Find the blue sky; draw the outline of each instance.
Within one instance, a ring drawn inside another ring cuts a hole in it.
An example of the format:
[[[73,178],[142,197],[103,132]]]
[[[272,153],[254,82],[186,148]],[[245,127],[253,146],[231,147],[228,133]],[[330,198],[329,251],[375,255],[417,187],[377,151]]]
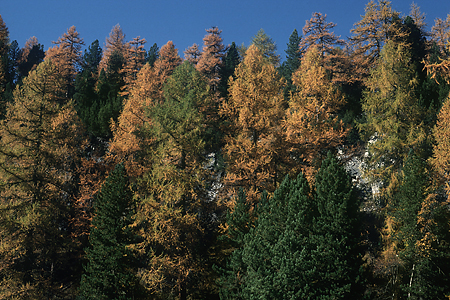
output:
[[[327,20],[337,24],[334,31],[343,38],[350,36],[350,30],[364,13],[364,8],[369,0],[299,0],[295,1],[239,0],[216,1],[196,0],[166,0],[158,1],[130,0],[124,1],[108,0],[0,0],[0,14],[9,29],[11,41],[16,39],[21,47],[30,36],[36,36],[46,50],[52,46],[51,42],[57,40],[70,26],[75,25],[87,47],[97,38],[102,46],[113,26],[119,23],[128,41],[137,36],[147,39],[146,50],[156,43],[160,47],[170,40],[174,42],[183,58],[183,50],[194,43],[201,44],[206,29],[216,25],[221,30],[225,44],[235,43],[248,45],[252,37],[261,27],[276,42],[279,54],[284,58],[286,45],[290,35],[294,29],[301,30],[313,12],[327,13]],[[433,26],[435,18],[445,19],[450,12],[450,0],[414,0],[426,15],[429,26]],[[408,15],[412,0],[393,0],[391,5],[398,11]]]

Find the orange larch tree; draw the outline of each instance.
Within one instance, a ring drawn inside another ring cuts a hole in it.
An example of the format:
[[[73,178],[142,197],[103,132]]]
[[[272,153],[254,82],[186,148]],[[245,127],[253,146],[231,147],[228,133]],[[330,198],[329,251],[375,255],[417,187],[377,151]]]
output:
[[[195,66],[196,66],[200,58],[202,53],[201,52],[198,44],[194,43],[194,44],[186,49],[185,48],[184,54],[184,58],[190,62]]]
[[[84,44],[83,38],[80,38],[75,26],[71,26],[56,42],[52,42],[57,45],[47,50],[45,60],[50,59],[64,78],[66,79],[67,85],[67,95],[70,99],[74,92],[75,77],[81,67],[82,55],[81,49]]]
[[[432,41],[436,42],[442,53],[443,52],[444,52],[450,39],[450,14],[448,14],[446,19],[442,20],[441,18],[437,18],[435,19],[435,23],[431,29],[431,35]]]
[[[182,62],[172,41],[169,41],[166,45],[162,46],[159,52],[159,56],[152,67],[147,63],[137,74],[136,80],[130,91],[130,95],[126,98],[122,112],[117,122],[112,125],[113,139],[110,146],[112,154],[120,158],[127,157],[131,165],[126,167],[130,167],[134,170],[128,169],[131,175],[141,174],[145,168],[142,164],[138,164],[134,157],[148,141],[137,136],[137,131],[143,126],[149,126],[150,119],[145,114],[146,108],[162,101],[163,93],[162,87],[166,80],[173,72],[176,67]]]
[[[320,157],[326,154],[326,150],[335,148],[342,143],[347,131],[342,121],[338,120],[337,113],[338,109],[345,103],[344,97],[331,82],[323,65],[323,59],[322,52],[315,46],[311,46],[303,57],[300,67],[292,76],[293,83],[296,88],[296,92],[292,93],[284,124],[286,135],[286,141],[289,146],[289,155],[292,175],[301,171],[311,179],[315,170],[320,164]]]
[[[357,68],[354,73],[354,76],[361,80],[368,77],[372,69],[374,68],[379,57],[383,46],[393,33],[400,33],[398,29],[399,13],[392,9],[391,1],[383,0],[379,0],[377,4],[372,0],[365,6],[365,13],[360,21],[354,24],[354,28],[351,31],[350,43],[353,49],[353,56],[354,64]]]
[[[207,34],[203,39],[204,43],[203,50],[199,59],[196,65],[196,69],[206,76],[209,82],[212,91],[216,91],[220,81],[220,70],[222,63],[222,58],[224,57],[226,49],[222,42],[221,31],[216,27],[214,27],[206,30]]]
[[[145,56],[146,52],[144,49],[144,45],[147,41],[144,39],[142,39],[138,36],[128,43],[130,47],[127,47],[127,54],[125,63],[123,68],[121,71],[124,77],[125,84],[122,88],[121,96],[126,96],[128,95],[140,69],[142,68],[145,63]]]
[[[119,24],[118,24],[113,27],[109,36],[105,41],[105,46],[103,50],[103,56],[100,62],[99,67],[99,75],[101,70],[102,69],[107,70],[108,62],[110,57],[114,51],[119,51],[125,59],[127,56],[129,45],[125,40],[125,36]]]
[[[248,198],[252,202],[256,201],[263,190],[273,192],[284,174],[280,174],[280,162],[284,155],[281,149],[282,142],[281,121],[284,114],[284,102],[283,89],[285,84],[273,65],[266,60],[256,46],[251,45],[247,51],[244,59],[235,70],[235,79],[230,78],[229,97],[228,102],[223,102],[221,108],[221,115],[228,119],[228,126],[225,139],[226,144],[223,150],[227,162],[225,183],[231,194],[237,193],[237,188],[242,187],[246,189]]]

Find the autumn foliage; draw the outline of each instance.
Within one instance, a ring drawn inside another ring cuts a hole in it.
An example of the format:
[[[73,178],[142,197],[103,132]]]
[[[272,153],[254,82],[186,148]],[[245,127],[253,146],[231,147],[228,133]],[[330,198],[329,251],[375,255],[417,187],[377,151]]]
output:
[[[395,11],[390,0],[369,1],[346,41],[334,33],[335,24],[323,13],[315,12],[304,24],[302,35],[294,28],[287,44],[286,59],[277,53],[277,43],[261,28],[250,40],[250,45],[225,44],[221,29],[214,26],[205,30],[202,45],[194,44],[184,50],[184,60],[172,40],[160,47],[139,36],[128,40],[118,24],[114,26],[102,46],[97,39],[83,53],[84,39],[73,25],[46,50],[34,36],[21,47],[9,37],[10,32],[0,15],[0,299],[301,299],[305,298],[442,299],[450,297],[450,229],[449,225],[450,117],[450,18],[438,19],[429,27],[418,6],[412,5],[409,17]]]

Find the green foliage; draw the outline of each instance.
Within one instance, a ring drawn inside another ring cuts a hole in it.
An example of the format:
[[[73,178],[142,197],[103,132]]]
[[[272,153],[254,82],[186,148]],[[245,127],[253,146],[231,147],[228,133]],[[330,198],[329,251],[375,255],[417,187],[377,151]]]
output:
[[[94,214],[89,239],[90,247],[86,249],[86,256],[87,262],[80,286],[78,299],[136,299],[139,289],[133,268],[135,264],[132,251],[128,248],[133,242],[134,235],[130,226],[133,221],[133,196],[124,166],[119,163],[111,173],[102,187],[94,202]]]
[[[419,149],[426,137],[422,117],[422,109],[417,98],[417,90],[419,82],[415,65],[410,63],[411,59],[410,50],[402,45],[389,40],[381,52],[381,58],[376,68],[367,82],[368,89],[363,95],[362,106],[366,121],[358,125],[366,140],[375,138],[368,146],[370,154],[369,164],[372,169],[371,174],[377,179],[388,183],[393,173],[397,172],[411,148]]]
[[[443,278],[442,274],[448,272],[450,265],[448,261],[448,225],[446,221],[442,222],[444,218],[448,218],[448,209],[441,205],[435,195],[430,193],[430,179],[427,172],[425,162],[411,151],[404,164],[399,180],[400,185],[393,197],[389,207],[388,214],[394,220],[393,239],[396,244],[396,251],[401,261],[400,276],[400,288],[404,297],[409,296],[425,299],[443,299],[450,289],[450,283],[447,278]]]
[[[280,74],[286,79],[286,86],[284,90],[285,99],[289,98],[291,92],[295,91],[295,88],[292,82],[292,74],[300,67],[301,59],[302,55],[299,48],[301,37],[295,28],[289,38],[289,41],[287,45],[287,49],[285,50],[286,54],[286,60],[282,64],[279,69]]]
[[[156,43],[154,43],[147,53],[146,60],[149,65],[153,67],[154,64],[157,59],[158,59],[159,55],[159,48]]]
[[[58,74],[54,65],[49,60],[42,63],[23,80],[23,84],[14,91],[14,102],[8,104],[6,118],[0,123],[0,200],[1,213],[0,231],[5,244],[0,249],[1,265],[5,267],[1,271],[0,280],[12,277],[16,283],[15,287],[28,286],[36,292],[40,292],[48,298],[59,297],[63,292],[59,287],[72,281],[73,269],[80,261],[71,261],[71,252],[73,245],[69,235],[70,229],[68,222],[71,216],[71,202],[76,191],[75,166],[77,162],[77,148],[80,143],[80,123],[73,108],[73,104],[63,97],[64,79]]]
[[[362,285],[360,276],[361,256],[359,244],[360,232],[360,224],[358,218],[359,200],[356,196],[352,186],[351,178],[347,175],[345,170],[329,152],[316,176],[315,187],[315,199],[318,215],[313,224],[314,234],[310,237],[311,241],[315,246],[311,253],[314,269],[314,278],[320,278],[313,288],[316,296],[312,298],[329,299],[360,299]]]
[[[124,84],[123,77],[120,72],[125,60],[119,51],[115,51],[111,54],[106,72],[103,68],[97,78],[96,74],[101,50],[98,46],[98,41],[93,43],[84,57],[84,69],[77,77],[75,87],[75,93],[74,98],[76,102],[77,112],[85,125],[88,132],[92,135],[97,137],[108,138],[112,136],[110,125],[111,120],[117,120],[122,108],[122,98],[119,93]]]
[[[235,248],[228,261],[227,267],[221,270],[221,298],[227,299],[360,299],[362,292],[362,285],[360,276],[361,256],[359,245],[358,201],[352,188],[351,180],[341,165],[329,153],[317,175],[315,193],[310,191],[309,185],[302,173],[294,181],[286,177],[270,199],[261,201],[253,217],[257,218],[253,226],[249,217],[248,208],[245,204],[245,196],[241,191],[235,209],[227,218],[229,227],[228,236],[234,243]]]
[[[221,82],[219,86],[219,90],[222,96],[223,97],[228,98],[229,77],[234,75],[234,71],[240,62],[240,58],[238,50],[234,41],[232,43],[223,59],[223,64],[220,70],[220,74]]]
[[[277,67],[279,66],[280,59],[280,55],[276,54],[277,48],[276,44],[275,43],[265,32],[262,28],[261,28],[251,40],[251,44],[256,46],[268,62]]]

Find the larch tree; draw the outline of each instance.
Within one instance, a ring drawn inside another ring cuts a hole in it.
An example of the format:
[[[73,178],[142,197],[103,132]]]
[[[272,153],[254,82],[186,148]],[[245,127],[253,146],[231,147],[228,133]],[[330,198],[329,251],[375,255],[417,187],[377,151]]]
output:
[[[108,64],[109,59],[115,50],[116,51],[120,52],[125,59],[126,59],[129,45],[125,40],[125,36],[119,24],[118,24],[113,27],[109,36],[105,41],[105,46],[103,52],[103,56],[101,61],[99,65],[99,74],[102,68],[106,71]]]
[[[418,28],[420,30],[428,35],[430,34],[426,32],[428,25],[426,22],[426,18],[425,13],[422,13],[419,6],[415,3],[413,2],[410,7],[410,10],[409,15],[414,21],[414,22]]]
[[[221,69],[223,66],[223,59],[226,53],[226,51],[221,35],[222,31],[215,27],[206,30],[207,33],[203,39],[204,44],[202,50],[200,57],[195,65],[196,69],[206,77],[212,93],[216,94],[216,99],[213,106],[204,109],[211,112],[209,118],[211,122],[217,122],[217,113],[221,100],[219,90],[221,79]]]
[[[314,12],[310,20],[307,20],[305,25],[303,28],[303,36],[299,44],[300,52],[305,53],[310,46],[314,44],[317,48],[320,54],[325,58],[325,57],[334,53],[334,48],[337,46],[343,46],[345,42],[337,36],[332,32],[329,31],[337,25],[335,23],[329,22],[328,23],[326,19],[327,15],[316,12]]]
[[[195,66],[196,66],[202,54],[202,53],[199,48],[199,45],[195,43],[193,45],[184,50],[184,59],[189,61],[190,62]]]
[[[279,75],[274,66],[267,61],[255,45],[251,45],[247,51],[244,59],[238,66],[235,72],[235,79],[230,79],[229,96],[228,102],[222,102],[221,113],[228,121],[229,126],[225,139],[226,144],[223,150],[227,163],[225,183],[232,191],[237,192],[237,188],[242,187],[247,191],[248,199],[252,202],[256,201],[263,189],[273,192],[282,178],[280,167],[281,161],[284,156],[281,150],[282,146],[281,120],[284,113],[285,104],[283,95],[284,81]]]
[[[445,52],[449,50],[446,48],[450,38],[450,14],[448,14],[446,19],[444,21],[440,18],[436,18],[435,20],[435,24],[432,26],[431,31],[431,38],[438,46],[441,51],[441,53],[446,53],[446,57],[450,54]]]
[[[365,121],[357,125],[366,140],[372,139],[368,146],[370,171],[372,178],[388,185],[392,175],[396,173],[402,165],[411,147],[420,154],[420,147],[426,139],[425,131],[421,117],[422,112],[417,97],[417,86],[418,82],[416,66],[411,63],[411,55],[409,49],[401,44],[397,44],[389,40],[383,48],[379,62],[366,83],[368,88],[364,95],[362,102],[362,108],[365,115]]]
[[[298,173],[301,169],[309,179],[314,174],[314,170],[319,167],[321,155],[325,154],[323,150],[335,148],[342,143],[347,131],[342,121],[339,120],[337,114],[338,110],[345,102],[344,97],[328,78],[326,70],[323,64],[323,57],[317,46],[311,46],[302,58],[301,66],[293,75],[293,83],[296,90],[292,94],[284,122],[285,133],[289,151],[288,159],[291,173]]]
[[[66,80],[67,84],[67,97],[71,98],[74,92],[75,78],[81,67],[82,55],[81,48],[84,44],[83,38],[80,38],[75,26],[71,26],[56,42],[52,42],[57,45],[49,49],[46,53],[45,59],[50,59],[54,65],[58,68],[58,70]]]
[[[204,186],[208,178],[209,169],[205,167],[204,146],[204,129],[205,119],[199,108],[211,101],[207,80],[188,62],[186,61],[175,69],[164,85],[164,101],[149,107],[147,115],[152,123],[146,123],[140,130],[140,136],[148,136],[153,142],[144,149],[151,166],[138,183],[139,191],[142,196],[138,212],[138,219],[142,224],[141,234],[143,241],[137,248],[143,253],[147,253],[146,261],[147,265],[140,272],[141,280],[150,292],[159,294],[163,297],[176,294],[181,300],[187,299],[187,296],[205,288],[204,283],[208,280],[204,272],[208,270],[203,264],[207,262],[206,253],[211,242],[207,236],[211,233],[207,227],[209,214],[207,206],[213,205]]]
[[[353,58],[354,64],[358,67],[355,71],[354,76],[361,80],[365,79],[369,76],[371,71],[375,66],[385,43],[390,37],[399,33],[398,27],[398,23],[400,19],[399,13],[392,9],[391,1],[383,0],[379,0],[378,3],[372,0],[365,6],[365,13],[360,21],[354,24],[354,28],[351,31],[350,43],[353,49]]]
[[[125,84],[122,88],[121,95],[127,97],[136,79],[138,73],[145,63],[145,54],[144,45],[147,41],[145,39],[141,39],[139,35],[127,44],[130,46],[126,48],[128,52],[126,56],[126,60],[123,68],[121,71],[123,74]]]
[[[2,248],[2,279],[12,277],[19,285],[31,285],[35,293],[47,298],[62,297],[64,290],[60,286],[71,285],[73,266],[70,256],[71,247],[68,235],[70,231],[68,224],[71,214],[71,203],[76,191],[74,185],[76,180],[73,168],[77,163],[77,149],[81,143],[80,123],[72,103],[65,98],[66,83],[56,67],[49,60],[42,63],[23,80],[23,85],[14,92],[14,102],[8,105],[6,117],[0,124],[1,141],[0,146],[1,204],[2,234],[4,234],[4,224],[8,224],[9,234],[15,237],[13,252],[5,256],[3,252],[7,248]]]
[[[148,64],[144,65],[137,75],[136,81],[131,90],[129,96],[125,99],[122,111],[116,122],[112,124],[113,138],[111,144],[111,152],[116,156],[122,159],[126,157],[132,165],[134,164],[132,175],[140,174],[143,170],[144,166],[135,160],[139,151],[146,147],[150,140],[142,137],[138,137],[137,134],[141,127],[151,122],[145,113],[146,109],[151,107],[158,103],[163,102],[163,86],[167,79],[173,72],[176,67],[181,64],[181,59],[178,55],[177,50],[171,40],[163,46],[159,52],[158,58],[154,63],[153,67]]]
[[[276,54],[277,48],[276,44],[275,43],[270,36],[267,35],[263,29],[260,29],[256,34],[251,40],[251,44],[256,46],[265,58],[266,59],[272,64],[276,67],[278,67],[280,62],[280,55]]]

